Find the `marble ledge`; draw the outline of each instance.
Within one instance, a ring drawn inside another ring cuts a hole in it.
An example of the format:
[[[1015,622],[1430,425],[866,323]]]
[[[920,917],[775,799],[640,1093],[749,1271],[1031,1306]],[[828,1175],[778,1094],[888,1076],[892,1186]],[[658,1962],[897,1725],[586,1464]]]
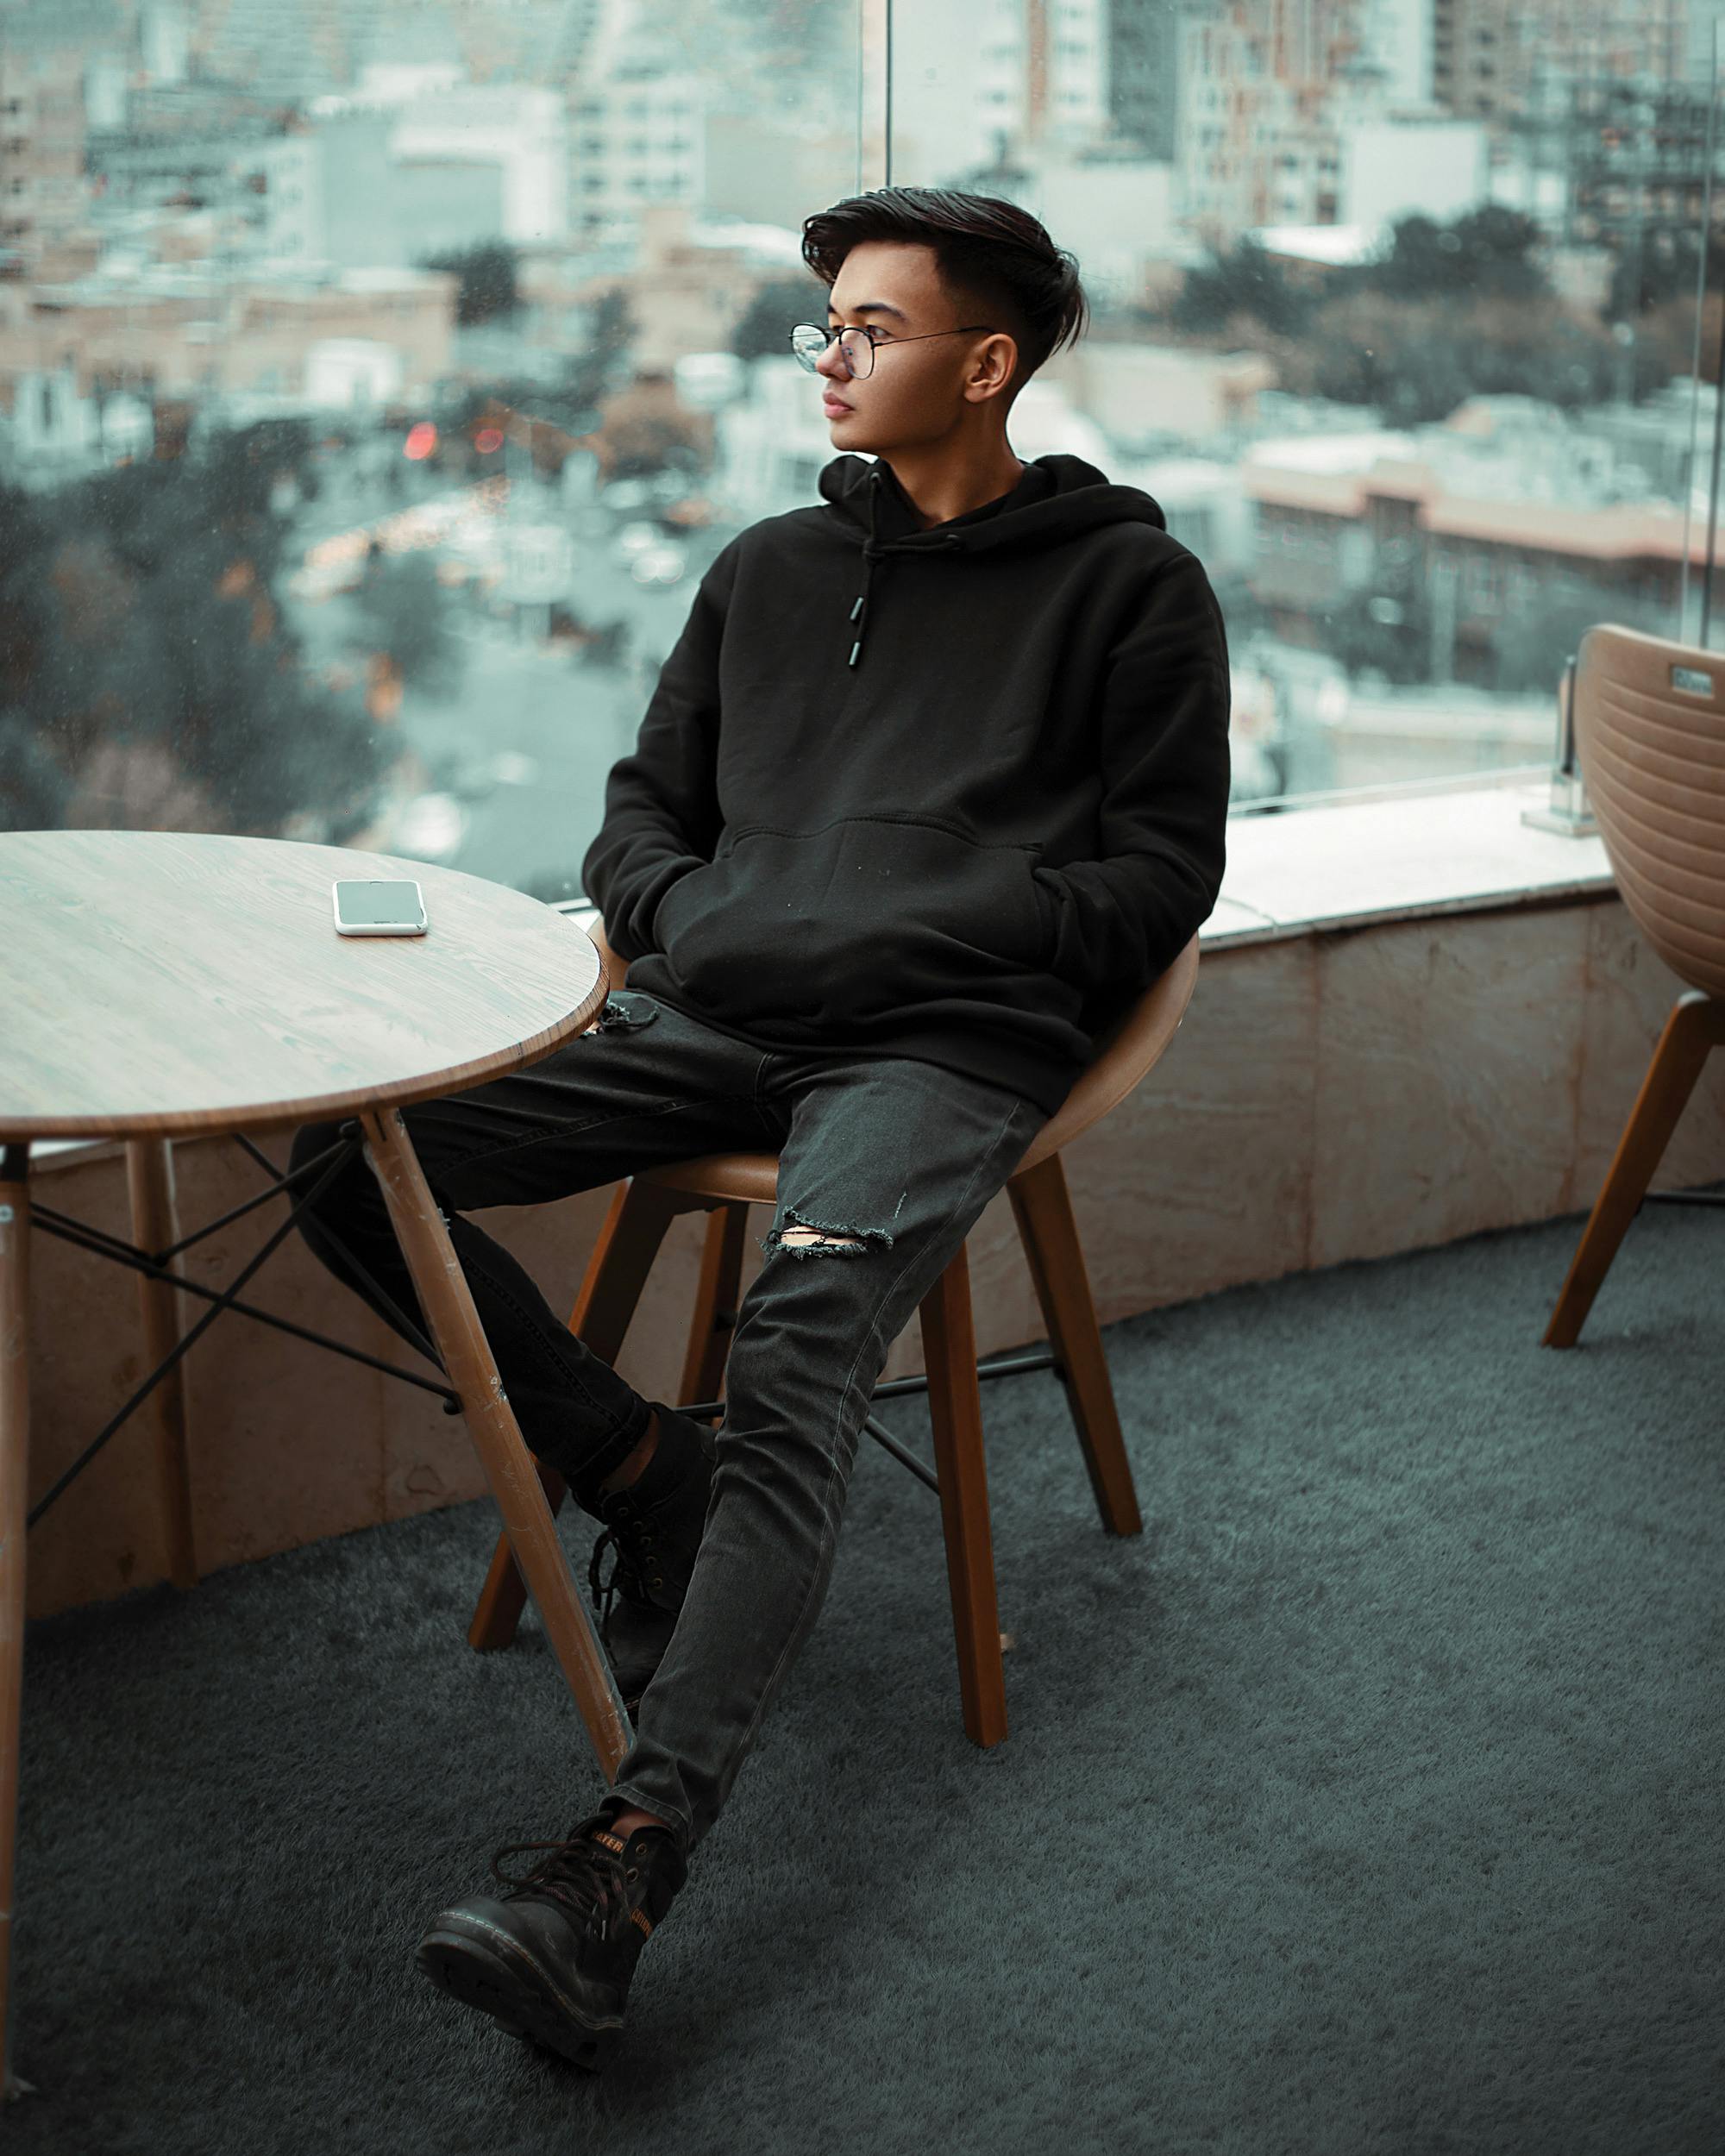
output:
[[[1201,950],[1281,938],[1333,927],[1541,904],[1612,893],[1615,883],[1602,838],[1552,833],[1522,822],[1523,810],[1548,805],[1549,782],[1494,784],[1230,818],[1226,864],[1218,905],[1201,931]]]
[[[1550,833],[1521,822],[1522,810],[1548,803],[1548,782],[1489,783],[1426,793],[1302,806],[1272,814],[1240,812],[1228,821],[1226,868],[1217,905],[1201,931],[1201,952],[1276,940],[1336,927],[1516,906],[1610,893],[1615,883],[1601,838]],[[122,1147],[118,1140],[39,1140],[32,1148],[32,1173]]]

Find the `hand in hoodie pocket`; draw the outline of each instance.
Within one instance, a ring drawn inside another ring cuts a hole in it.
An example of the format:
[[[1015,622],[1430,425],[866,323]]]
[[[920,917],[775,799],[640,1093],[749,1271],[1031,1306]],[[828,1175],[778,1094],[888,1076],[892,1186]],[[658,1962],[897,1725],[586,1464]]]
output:
[[[667,961],[693,998],[717,1012],[796,1015],[820,1023],[900,1017],[943,1006],[956,992],[1009,998],[1008,984],[1045,971],[1054,929],[1031,874],[1038,843],[980,843],[946,824],[902,814],[840,819],[808,832],[747,825],[727,830],[712,862],[674,883],[659,906],[655,929]]]

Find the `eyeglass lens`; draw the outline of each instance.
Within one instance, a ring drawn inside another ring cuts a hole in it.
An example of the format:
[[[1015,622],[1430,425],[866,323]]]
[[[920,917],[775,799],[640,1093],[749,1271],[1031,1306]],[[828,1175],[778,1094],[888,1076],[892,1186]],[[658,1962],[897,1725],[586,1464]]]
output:
[[[849,372],[853,378],[865,377],[871,370],[873,346],[865,330],[849,327],[841,331],[837,340]],[[830,339],[817,326],[810,325],[794,334],[793,342],[797,356],[811,373]]]

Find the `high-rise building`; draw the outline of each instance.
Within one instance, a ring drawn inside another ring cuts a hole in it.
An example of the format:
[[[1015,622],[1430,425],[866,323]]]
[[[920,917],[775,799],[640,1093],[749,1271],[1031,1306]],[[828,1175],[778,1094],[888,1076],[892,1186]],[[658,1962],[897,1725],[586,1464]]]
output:
[[[357,72],[354,43],[367,40],[373,21],[373,10],[361,15],[343,0],[192,0],[191,47],[199,75],[240,83],[261,97],[285,103],[298,103],[349,85]]]
[[[27,275],[51,264],[56,249],[71,241],[85,216],[85,74],[88,65],[125,42],[130,33],[127,13],[115,0],[69,0],[49,13],[7,0],[0,7],[0,274]]]
[[[1179,33],[1180,96],[1175,138],[1179,210],[1197,237],[1227,244],[1241,231],[1264,224],[1337,222],[1340,210],[1341,127],[1348,116],[1383,111],[1390,100],[1383,58],[1369,39],[1374,21],[1384,20],[1376,0],[1221,0],[1214,9],[1183,17]]]
[[[1649,77],[1660,81],[1706,80],[1715,20],[1725,12],[1725,0],[1432,0],[1434,96],[1458,116],[1492,118],[1527,110],[1546,83],[1609,77]]]
[[[201,72],[251,85],[262,94],[288,103],[354,85],[363,65],[410,64],[434,53],[457,61],[462,78],[476,84],[511,82],[555,87],[585,64],[599,22],[617,0],[367,0],[363,7],[349,0],[184,0],[191,21],[191,40]]]
[[[1214,0],[1164,0],[1163,4],[1145,5],[1144,0],[1107,0],[1105,22],[1107,41],[1107,104],[1116,135],[1124,143],[1156,160],[1173,160],[1179,92],[1180,24],[1184,18],[1214,11]]]
[[[618,60],[607,76],[586,78],[570,110],[570,229],[578,236],[593,236],[619,220],[631,221],[649,204],[675,203],[698,210],[704,199],[705,135],[704,115],[705,85],[695,73],[674,69],[644,55]]]

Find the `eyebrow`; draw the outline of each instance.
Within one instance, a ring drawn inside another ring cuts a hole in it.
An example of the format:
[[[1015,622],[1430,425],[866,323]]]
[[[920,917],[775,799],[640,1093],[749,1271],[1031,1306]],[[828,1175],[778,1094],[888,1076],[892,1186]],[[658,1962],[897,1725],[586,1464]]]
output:
[[[856,303],[850,311],[856,315],[882,314],[891,317],[901,323],[908,322],[909,317],[901,310],[886,303]],[[827,310],[830,315],[837,314],[837,310],[830,304]]]

